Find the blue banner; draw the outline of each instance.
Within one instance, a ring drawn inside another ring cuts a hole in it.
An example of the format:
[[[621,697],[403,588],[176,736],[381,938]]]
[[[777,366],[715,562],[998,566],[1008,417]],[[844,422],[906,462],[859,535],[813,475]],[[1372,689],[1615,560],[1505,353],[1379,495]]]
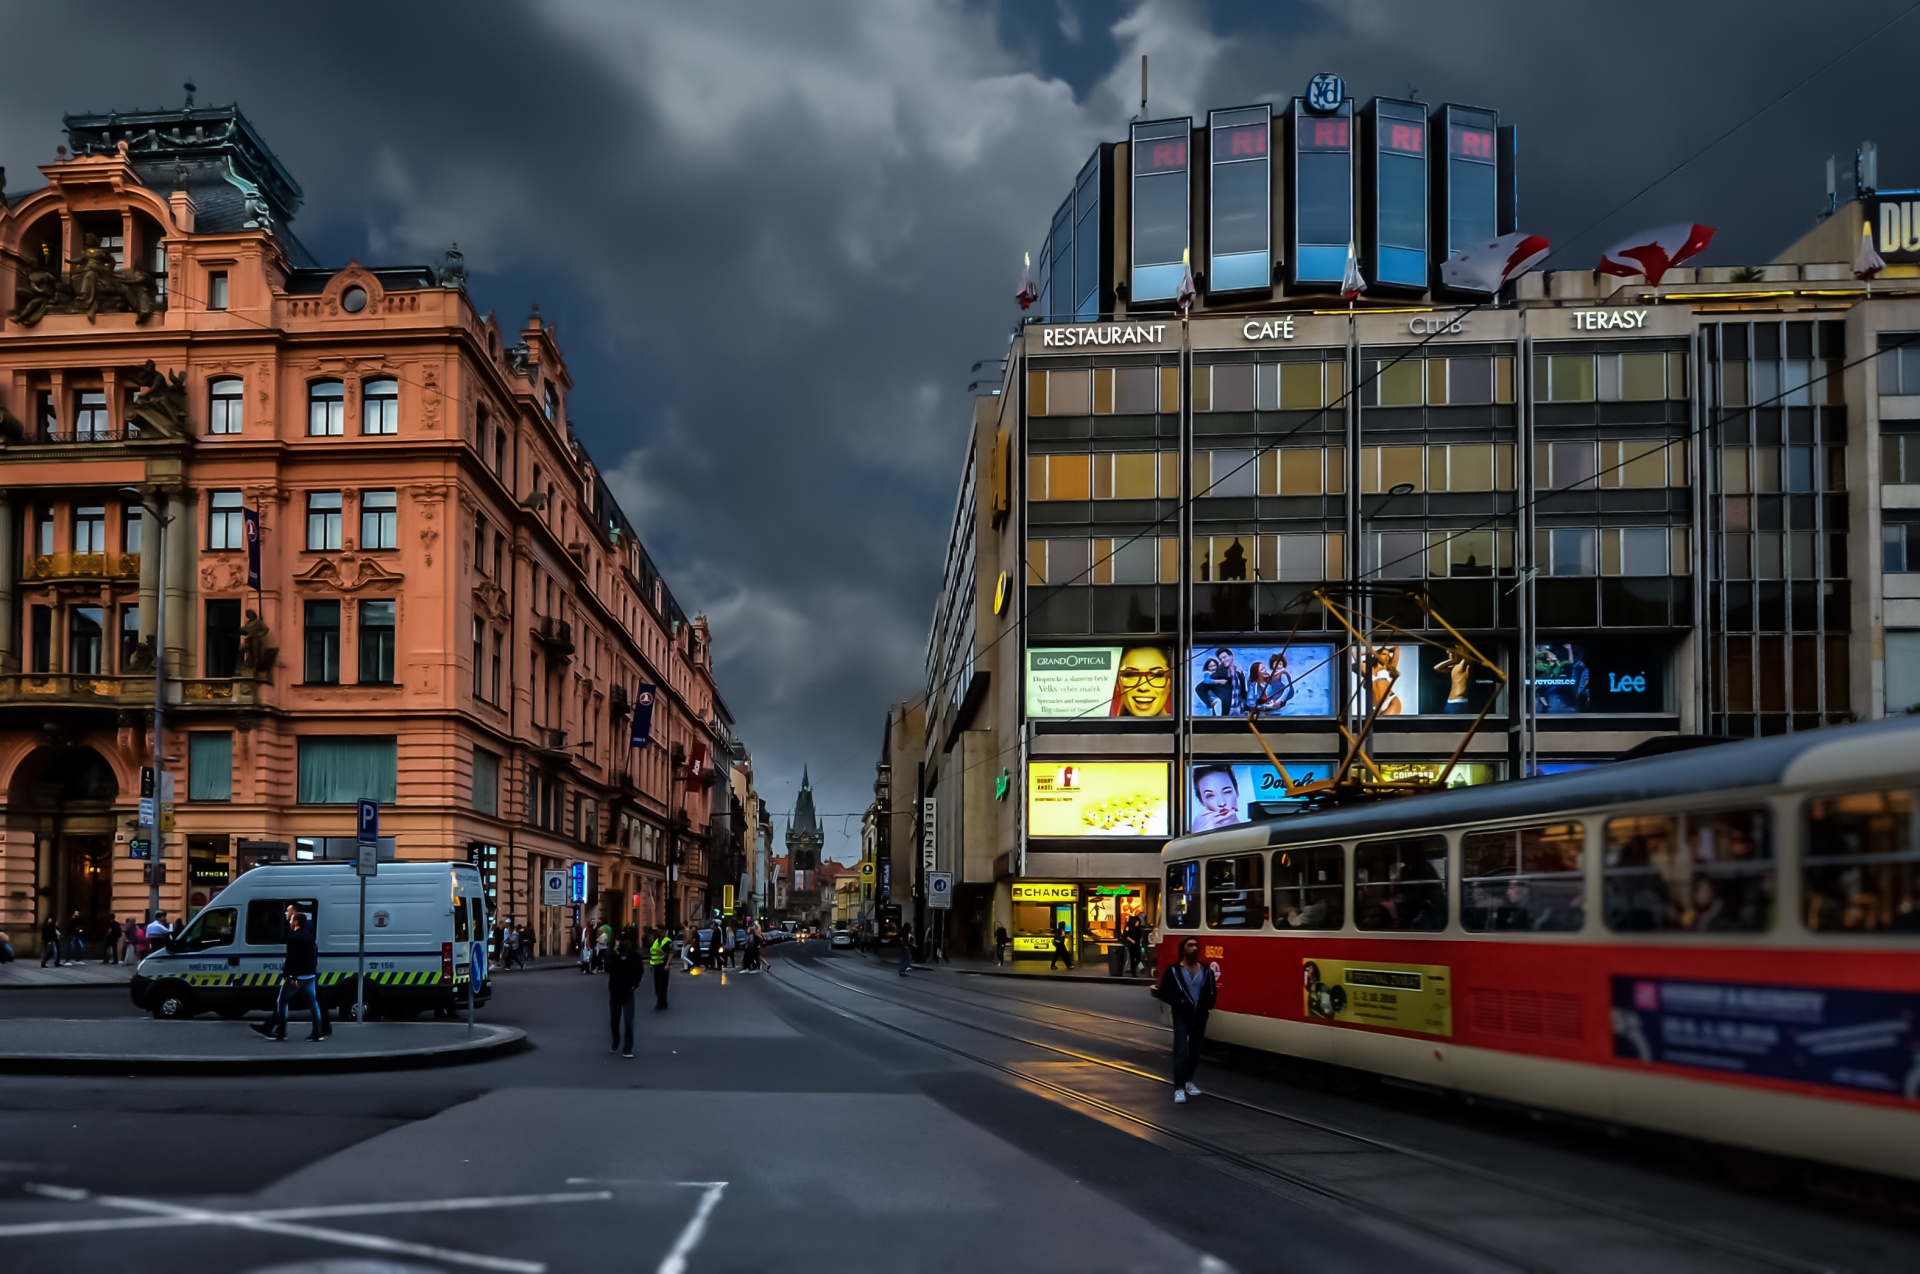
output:
[[[654,685],[644,682],[639,684],[635,692],[631,715],[631,747],[644,748],[649,745],[655,693],[656,689]]]
[[[242,512],[244,541],[247,555],[247,571],[246,586],[257,589],[261,587],[261,528],[258,510],[243,507]]]
[[[1616,976],[1611,980],[1614,1051],[1617,1058],[1732,1074],[1796,1081],[1820,1086],[1920,1100],[1920,994],[1849,989],[1772,986]]]

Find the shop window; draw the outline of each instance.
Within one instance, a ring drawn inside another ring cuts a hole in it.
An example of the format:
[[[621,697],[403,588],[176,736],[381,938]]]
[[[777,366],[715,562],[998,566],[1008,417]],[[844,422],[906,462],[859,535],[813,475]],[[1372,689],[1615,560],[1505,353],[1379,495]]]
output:
[[[1205,859],[1205,906],[1207,927],[1223,929],[1251,929],[1265,927],[1266,905],[1264,887],[1264,857],[1261,853]]]
[[[1444,837],[1429,836],[1361,843],[1355,850],[1355,908],[1358,928],[1371,931],[1443,931],[1447,925],[1447,844]]]
[[[1276,927],[1315,930],[1338,930],[1344,924],[1344,851],[1339,845],[1280,850],[1272,856],[1272,914]]]
[[[1608,928],[1616,931],[1763,932],[1772,926],[1773,873],[1766,811],[1745,809],[1698,816],[1620,818],[1607,822],[1604,903]]]
[[[1171,864],[1166,868],[1165,925],[1171,929],[1194,929],[1199,926],[1200,912],[1199,863],[1191,861]]]
[[[1870,934],[1920,934],[1920,839],[1916,839],[1915,793],[1908,788],[1854,793],[1814,800],[1808,803],[1809,842],[1804,872],[1806,923],[1810,931]]]
[[[1585,909],[1583,825],[1575,822],[1467,834],[1462,840],[1462,925],[1469,931],[1574,932],[1584,925]]]

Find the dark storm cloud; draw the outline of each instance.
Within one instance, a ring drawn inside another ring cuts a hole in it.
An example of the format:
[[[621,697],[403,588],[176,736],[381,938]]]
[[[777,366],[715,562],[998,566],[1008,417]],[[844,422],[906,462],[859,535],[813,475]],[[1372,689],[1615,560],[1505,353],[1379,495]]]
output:
[[[56,5],[10,15],[11,66],[0,80],[0,157],[20,190],[53,152],[61,110],[169,105],[196,76],[202,101],[239,101],[308,191],[295,228],[323,260],[427,261],[456,238],[468,255],[478,304],[517,324],[533,300],[561,326],[582,431],[686,606],[713,616],[722,681],[770,801],[788,806],[801,763],[811,761],[826,813],[862,809],[885,703],[915,690],[963,442],[969,364],[1005,349],[1021,249],[1037,247],[1050,212],[1095,141],[1120,136],[1137,100],[1139,53],[1151,53],[1154,115],[1292,96],[1315,70],[1339,70],[1357,96],[1404,93],[1494,106],[1521,128],[1525,228],[1562,238],[1897,10],[1895,5],[1721,4],[1296,3],[1206,7],[1187,3],[725,0],[644,6],[625,0],[558,0],[527,5],[89,5],[83,22]],[[1613,234],[1686,216],[1722,226],[1716,260],[1765,259],[1812,222],[1824,156],[1878,135],[1889,180],[1904,182],[1898,56],[1915,35],[1904,23],[1582,241],[1561,264],[1585,268]],[[845,824],[828,819],[830,851]]]

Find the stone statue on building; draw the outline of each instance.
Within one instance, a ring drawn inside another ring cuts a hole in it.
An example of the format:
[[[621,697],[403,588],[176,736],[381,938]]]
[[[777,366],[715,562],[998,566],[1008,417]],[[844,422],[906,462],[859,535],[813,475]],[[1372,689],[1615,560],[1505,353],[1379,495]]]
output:
[[[240,645],[237,670],[239,676],[261,678],[272,668],[277,656],[277,649],[267,645],[270,632],[269,627],[254,609],[245,610],[245,619],[240,628]]]
[[[187,427],[187,387],[182,373],[161,374],[152,360],[148,359],[144,366],[132,373],[130,378],[136,389],[127,409],[127,422],[145,434],[173,438],[185,436]]]
[[[144,674],[153,672],[156,661],[156,650],[154,636],[148,635],[139,638],[129,650],[125,662],[125,671],[130,674]]]
[[[29,327],[36,325],[46,313],[62,301],[63,281],[53,262],[51,245],[42,244],[38,258],[27,265],[21,286],[16,296],[16,305],[10,316],[16,322]]]
[[[435,278],[437,286],[453,288],[464,287],[467,281],[467,273],[463,255],[455,242],[448,250],[435,270]]]
[[[81,313],[92,323],[100,312],[131,312],[143,323],[157,307],[153,278],[144,270],[119,268],[112,253],[101,245],[97,234],[87,233],[81,255],[71,263],[73,268],[63,274],[56,268],[51,245],[42,245],[38,260],[28,263],[11,317],[23,326],[34,326],[48,313]]]

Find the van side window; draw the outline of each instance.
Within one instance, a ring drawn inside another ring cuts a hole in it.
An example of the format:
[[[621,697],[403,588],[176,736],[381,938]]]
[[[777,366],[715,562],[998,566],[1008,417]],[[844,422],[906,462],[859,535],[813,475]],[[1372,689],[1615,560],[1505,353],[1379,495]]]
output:
[[[452,916],[453,924],[453,940],[457,942],[463,942],[468,940],[469,931],[468,912],[465,900],[455,898]]]
[[[1166,868],[1165,925],[1171,929],[1193,929],[1199,926],[1199,902],[1198,863],[1190,861],[1171,864]]]
[[[1355,899],[1357,927],[1366,930],[1442,932],[1447,926],[1447,842],[1443,836],[1429,836],[1361,843],[1355,850]]]
[[[237,924],[237,911],[233,908],[210,908],[199,913],[183,932],[179,945],[187,951],[229,945],[234,941]]]
[[[1677,819],[1666,816],[1611,819],[1606,826],[1605,909],[1608,928],[1617,931],[1764,932],[1772,926],[1773,868],[1766,810],[1721,811]]]
[[[1206,895],[1206,920],[1209,927],[1224,929],[1251,929],[1264,927],[1266,912],[1264,885],[1264,854],[1248,854],[1207,859],[1205,865]]]
[[[1342,927],[1344,920],[1344,852],[1340,845],[1280,850],[1273,856],[1272,911],[1276,927],[1321,930],[1334,930]]]
[[[1897,789],[1854,793],[1812,800],[1808,805],[1808,837],[1804,881],[1807,928],[1812,931],[1866,934],[1920,933],[1920,821],[1915,818],[1915,792]]]
[[[246,916],[246,944],[257,946],[285,946],[288,936],[285,910],[291,904],[308,917],[310,928],[317,915],[317,903],[314,899],[257,898],[248,901]]]
[[[1584,925],[1583,826],[1579,821],[1468,834],[1462,838],[1462,925],[1470,932],[1507,931],[1573,932]]]

